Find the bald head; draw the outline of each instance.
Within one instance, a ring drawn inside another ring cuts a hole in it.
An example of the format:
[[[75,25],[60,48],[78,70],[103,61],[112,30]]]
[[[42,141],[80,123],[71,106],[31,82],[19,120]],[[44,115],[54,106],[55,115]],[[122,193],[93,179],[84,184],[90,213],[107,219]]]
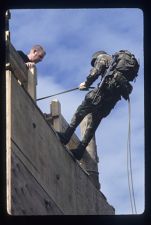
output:
[[[46,54],[46,53],[42,46],[40,45],[34,45],[31,49],[28,55],[29,60],[34,63],[37,63],[43,60],[43,59]]]

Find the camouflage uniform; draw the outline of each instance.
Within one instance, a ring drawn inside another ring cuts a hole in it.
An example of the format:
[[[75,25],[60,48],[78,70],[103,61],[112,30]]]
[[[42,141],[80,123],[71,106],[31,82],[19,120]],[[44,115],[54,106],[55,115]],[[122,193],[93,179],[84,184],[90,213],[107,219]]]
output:
[[[125,88],[123,84],[123,87],[121,83],[125,81],[125,85],[129,88],[128,90],[131,91],[131,86],[127,80],[118,72],[115,73],[117,74],[112,74],[106,81],[104,85],[103,90],[96,96],[97,91],[98,93],[98,87],[93,90],[87,93],[84,100],[80,106],[77,109],[71,121],[70,126],[71,127],[75,129],[80,123],[87,114],[90,114],[88,123],[82,142],[85,146],[87,146],[94,134],[96,130],[102,119],[103,118],[107,116],[114,107],[117,102],[121,99],[122,92],[124,92],[123,89],[127,92],[127,88]],[[103,54],[98,56],[90,73],[85,82],[86,87],[89,87],[99,76],[103,75],[105,71],[108,67],[110,62],[112,59],[112,57],[106,54]],[[126,92],[125,97],[126,99],[126,94],[127,94],[127,98],[129,93],[127,93]],[[122,81],[120,84],[119,76]]]
[[[76,128],[87,114],[89,114],[89,119],[87,127],[79,148],[80,150],[76,149],[72,152],[78,160],[83,156],[84,150],[89,143],[102,119],[108,115],[114,107],[117,102],[121,99],[121,95],[125,100],[127,100],[132,90],[132,87],[128,80],[125,77],[122,72],[117,70],[113,66],[113,70],[110,72],[110,76],[106,77],[102,87],[101,88],[97,87],[91,91],[87,93],[84,100],[75,113],[68,128],[64,134],[60,136],[62,143],[67,144]],[[93,67],[90,71],[90,73],[87,77],[85,83],[86,88],[90,87],[90,86],[97,78],[102,77],[105,73],[111,62],[112,58],[111,56],[105,53],[106,54],[97,54],[95,60],[93,59],[91,63]]]

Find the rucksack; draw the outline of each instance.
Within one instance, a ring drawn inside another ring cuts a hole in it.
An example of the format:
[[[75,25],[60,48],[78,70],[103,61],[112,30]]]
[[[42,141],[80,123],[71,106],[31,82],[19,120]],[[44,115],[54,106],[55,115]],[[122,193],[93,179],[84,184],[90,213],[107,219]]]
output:
[[[114,56],[116,59],[115,68],[113,68],[117,71],[121,72],[125,77],[128,81],[132,81],[138,76],[139,64],[137,60],[134,55],[135,54],[133,54],[127,50],[120,50],[120,51],[115,53]]]

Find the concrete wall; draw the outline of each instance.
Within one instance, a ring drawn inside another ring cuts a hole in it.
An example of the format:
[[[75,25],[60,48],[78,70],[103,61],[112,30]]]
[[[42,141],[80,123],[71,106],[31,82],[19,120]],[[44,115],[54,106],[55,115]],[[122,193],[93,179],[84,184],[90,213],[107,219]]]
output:
[[[16,215],[62,215],[79,215],[83,214],[85,215],[114,214],[114,208],[108,204],[106,199],[102,193],[98,190],[96,188],[91,181],[87,172],[82,169],[78,161],[73,158],[71,153],[61,144],[54,130],[46,121],[43,115],[27,92],[21,87],[10,71],[6,71],[7,94],[6,92],[7,112],[6,118],[7,124],[7,181],[7,209],[9,214]]]

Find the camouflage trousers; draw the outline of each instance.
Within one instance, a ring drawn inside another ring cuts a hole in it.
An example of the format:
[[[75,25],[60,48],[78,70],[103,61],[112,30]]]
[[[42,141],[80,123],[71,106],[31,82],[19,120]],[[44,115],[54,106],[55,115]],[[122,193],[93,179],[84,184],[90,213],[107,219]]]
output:
[[[121,99],[119,95],[118,97],[113,96],[101,98],[101,96],[98,97],[100,97],[100,101],[95,104],[93,101],[94,97],[96,93],[97,89],[90,91],[85,97],[84,101],[81,104],[77,109],[71,121],[70,125],[73,129],[77,129],[76,128],[84,118],[86,115],[90,115],[88,117],[88,121],[86,130],[83,137],[82,142],[83,145],[87,146],[91,140],[102,119],[103,118],[107,116],[114,107],[117,102],[117,101]]]

